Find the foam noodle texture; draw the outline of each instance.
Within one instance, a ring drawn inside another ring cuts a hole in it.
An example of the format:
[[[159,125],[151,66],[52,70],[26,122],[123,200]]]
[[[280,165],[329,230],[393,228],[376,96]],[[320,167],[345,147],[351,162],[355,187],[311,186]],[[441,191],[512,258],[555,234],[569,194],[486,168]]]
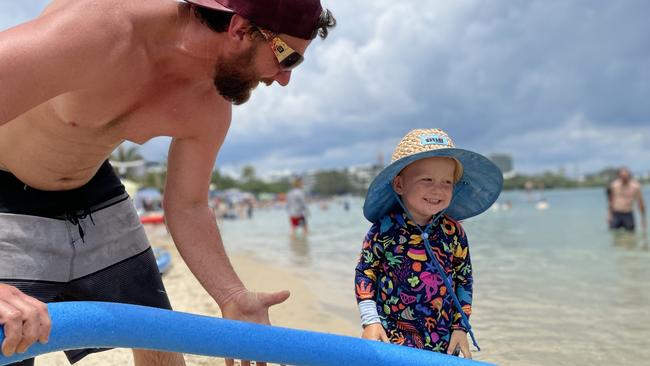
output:
[[[15,354],[11,357],[0,356],[0,365],[5,365],[42,354],[62,350],[95,347],[114,347],[151,349],[219,357],[264,361],[293,365],[366,365],[370,366],[385,365],[486,365],[478,362],[432,352],[357,338],[250,323],[140,306],[112,303],[90,302],[49,303],[49,313],[52,320],[52,330],[48,344],[33,344],[25,354]],[[0,330],[0,341],[4,340],[4,333]]]

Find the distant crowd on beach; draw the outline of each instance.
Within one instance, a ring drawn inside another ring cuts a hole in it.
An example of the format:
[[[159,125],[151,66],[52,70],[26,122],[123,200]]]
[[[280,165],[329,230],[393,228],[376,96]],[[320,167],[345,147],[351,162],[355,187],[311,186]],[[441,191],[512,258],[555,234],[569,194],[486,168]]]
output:
[[[316,197],[304,192],[300,198],[296,199],[295,194],[293,189],[287,192],[257,196],[252,193],[242,191],[238,189],[230,189],[232,190],[221,191],[213,190],[210,194],[209,204],[218,220],[229,220],[252,219],[256,211],[263,210],[285,210],[290,217],[304,217],[305,220],[309,215],[308,205],[313,205],[323,211],[327,211],[336,199],[332,197]],[[340,202],[346,212],[350,206],[348,201],[344,199]]]

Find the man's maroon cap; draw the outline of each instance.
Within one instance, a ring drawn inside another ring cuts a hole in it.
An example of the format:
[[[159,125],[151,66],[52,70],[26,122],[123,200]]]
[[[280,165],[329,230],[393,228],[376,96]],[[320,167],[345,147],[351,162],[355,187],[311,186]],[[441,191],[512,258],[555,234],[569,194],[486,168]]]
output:
[[[282,33],[308,40],[313,38],[322,10],[322,8],[319,0],[184,0],[190,3],[220,11],[233,12],[238,14],[261,27],[277,33]]]

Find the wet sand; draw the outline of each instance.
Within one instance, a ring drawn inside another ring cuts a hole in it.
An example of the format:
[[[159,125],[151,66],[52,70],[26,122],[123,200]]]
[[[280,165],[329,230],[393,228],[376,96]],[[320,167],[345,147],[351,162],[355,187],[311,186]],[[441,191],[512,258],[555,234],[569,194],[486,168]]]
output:
[[[287,301],[271,308],[270,315],[273,325],[308,330],[354,336],[360,336],[360,326],[348,317],[343,317],[326,308],[314,295],[314,291],[304,279],[318,277],[314,273],[306,276],[303,268],[299,276],[287,269],[264,261],[251,255],[237,255],[230,257],[234,267],[248,288],[255,291],[271,292],[288,289],[292,293]],[[172,266],[163,277],[174,310],[210,316],[220,316],[219,309],[192,274],[179,255],[171,240],[162,227],[147,230],[153,245],[167,249],[172,254]],[[116,349],[87,356],[75,365],[84,366],[129,365],[133,363],[130,350]],[[37,357],[36,366],[61,366],[69,365],[62,352]],[[224,365],[223,359],[191,355],[185,355],[187,366],[210,365]],[[354,309],[346,309],[348,314]]]

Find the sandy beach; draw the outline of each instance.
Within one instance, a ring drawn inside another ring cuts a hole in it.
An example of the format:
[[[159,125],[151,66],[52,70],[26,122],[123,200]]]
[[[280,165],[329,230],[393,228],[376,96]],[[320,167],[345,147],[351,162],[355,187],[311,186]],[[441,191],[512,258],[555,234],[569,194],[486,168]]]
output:
[[[650,253],[647,244],[632,242],[624,245],[603,226],[593,224],[602,223],[605,210],[602,189],[545,192],[551,208],[539,211],[521,192],[506,192],[503,199],[513,202],[513,208],[506,211],[489,211],[463,224],[470,237],[474,272],[474,300],[472,324],[482,351],[472,353],[473,359],[501,365],[533,366],[544,365],[566,366],[596,364],[629,365],[646,364],[650,354],[646,345],[650,327],[650,280]],[[362,238],[369,226],[360,214],[363,200],[353,200],[350,212],[333,205],[325,212],[314,205],[309,236],[300,240],[291,240],[284,210],[257,210],[253,219],[222,221],[219,225],[224,242],[237,271],[249,289],[265,291],[291,290],[292,296],[284,303],[271,308],[271,320],[273,325],[359,337],[361,331],[353,291],[354,270]],[[172,266],[163,278],[174,308],[179,311],[216,316],[220,312],[180,258],[164,228],[158,227],[148,231],[152,244],[167,249],[173,255]],[[132,365],[130,350],[118,349],[88,356],[77,364],[83,366],[116,365]],[[63,366],[68,364],[62,353],[38,357],[36,364],[40,366]],[[187,365],[224,365],[221,359],[186,355]]]
[[[321,303],[314,301],[315,297],[304,278],[313,279],[316,275],[305,274],[303,269],[299,273],[293,273],[285,267],[278,266],[251,255],[238,254],[230,257],[233,265],[248,288],[255,291],[269,292],[287,289],[292,292],[290,298],[285,302],[271,308],[270,316],[273,325],[308,330],[354,336],[360,336],[360,327],[348,317],[341,317],[331,311],[327,311]],[[183,261],[162,226],[148,229],[148,234],[153,246],[168,249],[172,256],[172,266],[163,278],[170,299],[175,310],[210,316],[220,316],[219,308],[195,278]],[[133,364],[131,350],[116,349],[87,356],[76,364],[80,366],[125,365]],[[62,352],[37,357],[36,366],[63,366],[69,364]],[[223,359],[191,355],[185,355],[187,366],[212,365],[225,365]]]

